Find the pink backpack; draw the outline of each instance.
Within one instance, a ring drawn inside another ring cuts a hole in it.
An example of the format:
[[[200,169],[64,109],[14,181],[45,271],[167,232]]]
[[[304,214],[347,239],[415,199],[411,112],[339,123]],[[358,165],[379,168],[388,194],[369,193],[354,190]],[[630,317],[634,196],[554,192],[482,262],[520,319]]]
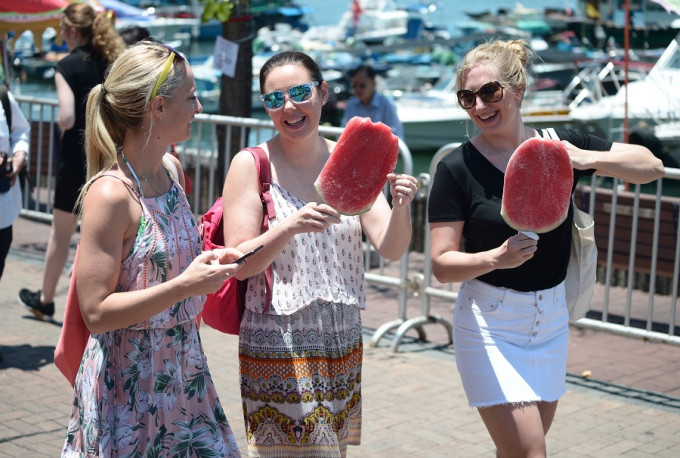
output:
[[[245,297],[247,289],[247,280],[240,281],[232,277],[225,281],[221,288],[217,292],[208,295],[202,313],[202,319],[209,326],[222,332],[230,334],[239,334],[239,329],[242,316],[245,309]],[[275,216],[274,204],[270,194],[270,186],[271,182],[269,162],[265,151],[257,146],[252,148],[246,148],[255,158],[259,181],[260,195],[263,207],[263,219],[261,227],[262,233],[269,229],[269,220]],[[208,250],[216,248],[224,248],[222,199],[220,196],[212,206],[201,218],[200,228],[203,239],[203,249]],[[272,269],[270,264],[265,271],[266,285],[266,307],[271,302],[272,286]]]

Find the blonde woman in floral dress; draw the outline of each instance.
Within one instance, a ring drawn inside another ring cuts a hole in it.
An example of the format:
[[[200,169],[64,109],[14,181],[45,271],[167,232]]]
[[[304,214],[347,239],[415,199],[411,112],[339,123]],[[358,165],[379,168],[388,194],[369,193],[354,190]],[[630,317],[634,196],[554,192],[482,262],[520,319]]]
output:
[[[170,145],[190,138],[193,116],[201,112],[191,68],[180,54],[160,43],[141,42],[125,51],[113,64],[105,82],[95,87],[88,97],[86,143],[89,179],[82,193],[81,239],[76,269],[78,293],[83,318],[91,332],[75,382],[73,404],[62,456],[176,456],[231,457],[241,456],[214,387],[199,336],[196,318],[201,311],[205,294],[216,291],[227,277],[234,275],[240,266],[229,262],[241,254],[236,249],[201,253],[199,233],[183,189],[183,174],[178,160],[168,164],[163,158]]]

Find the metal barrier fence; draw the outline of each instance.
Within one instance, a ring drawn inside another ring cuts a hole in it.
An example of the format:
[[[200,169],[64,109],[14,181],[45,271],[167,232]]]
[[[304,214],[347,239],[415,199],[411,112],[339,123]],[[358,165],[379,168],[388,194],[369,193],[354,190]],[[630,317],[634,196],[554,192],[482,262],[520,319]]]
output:
[[[622,335],[680,345],[680,336],[677,330],[677,301],[680,270],[680,232],[678,228],[680,209],[680,198],[663,196],[663,182],[679,183],[680,169],[665,168],[665,176],[650,185],[655,194],[642,195],[640,185],[635,185],[633,192],[620,190],[623,184],[613,179],[611,189],[598,186],[602,177],[592,176],[589,186],[578,185],[577,192],[579,206],[595,216],[598,251],[598,264],[602,265],[598,273],[598,283],[602,293],[601,304],[594,299],[589,314],[575,322],[574,326],[600,330]],[[424,254],[425,259],[422,276],[413,280],[417,287],[416,292],[421,298],[421,315],[406,320],[398,327],[391,348],[396,351],[404,333],[415,327],[420,335],[422,325],[432,323],[445,325],[451,339],[451,325],[448,318],[430,315],[430,302],[433,297],[455,301],[458,293],[432,286],[432,278],[429,231],[425,231]],[[428,175],[424,180],[428,195],[437,164],[460,144],[452,142],[438,150],[431,162]],[[636,290],[635,275],[647,278],[646,292]],[[671,286],[661,295],[657,293],[661,276]],[[620,288],[614,293],[614,278],[625,276],[624,288]],[[629,204],[621,204],[623,195],[628,199]],[[622,304],[612,298],[625,299]],[[598,230],[597,224],[604,226],[604,230]]]
[[[635,186],[635,192],[619,192],[619,184],[615,179],[604,201],[599,177],[593,177],[589,187],[579,187],[581,197],[580,204],[594,213],[598,222],[607,225],[598,238],[602,268],[598,279],[603,285],[603,298],[601,304],[591,307],[595,313],[578,321],[575,325],[636,337],[680,345],[677,329],[677,298],[680,267],[680,234],[678,230],[679,198],[662,196],[663,183],[669,181],[676,185],[680,176],[680,170],[667,168],[665,177],[654,183],[654,194],[641,194],[641,186]],[[196,215],[205,212],[223,185],[214,179],[219,166],[226,175],[233,152],[229,150],[233,138],[238,146],[236,151],[246,146],[260,143],[273,135],[275,131],[272,121],[212,115],[197,115],[193,138],[177,148],[182,162],[194,184],[194,189],[189,198]],[[425,339],[424,324],[439,324],[445,327],[451,341],[451,326],[449,318],[430,314],[430,300],[434,298],[455,302],[457,294],[449,288],[433,287],[429,248],[429,232],[426,227],[421,231],[413,231],[424,235],[423,268],[409,270],[412,252],[405,253],[399,264],[399,273],[395,276],[386,273],[383,260],[379,258],[377,268],[372,268],[377,255],[367,242],[365,256],[367,282],[398,289],[397,317],[383,324],[374,333],[369,345],[377,345],[381,338],[393,331],[391,348],[396,352],[405,333],[414,328],[420,338]],[[32,124],[31,155],[28,168],[32,191],[24,194],[24,208],[21,215],[46,221],[51,221],[56,156],[59,151],[59,133],[56,124],[56,101],[24,96],[16,97]],[[459,144],[450,144],[441,148],[432,159],[429,172],[421,176],[421,198],[426,200],[436,164]],[[413,174],[413,161],[408,147],[400,141],[400,171]],[[421,303],[419,316],[408,318],[406,304],[410,295],[418,295]],[[649,291],[643,300],[634,286],[635,275],[644,275]],[[224,162],[218,165],[217,131],[224,128]],[[344,129],[321,125],[319,132],[327,138],[337,138]],[[613,279],[626,276],[625,300],[619,303],[620,290]],[[660,278],[668,285],[668,295],[655,294]],[[627,240],[622,243],[616,224],[628,226]],[[646,243],[638,250],[638,239],[643,230]],[[622,261],[622,250],[628,254],[628,263]],[[426,215],[421,216],[420,221],[427,221]],[[645,301],[646,305],[641,311],[640,304]],[[622,204],[624,197],[631,202]],[[618,223],[624,217],[629,219]]]
[[[176,148],[184,168],[193,184],[193,191],[188,197],[195,215],[202,215],[212,204],[216,196],[221,193],[222,183],[216,183],[216,172],[221,168],[221,176],[226,176],[233,154],[246,146],[259,144],[275,134],[274,124],[269,120],[200,114],[195,117],[193,137]],[[21,215],[48,222],[52,220],[52,206],[57,156],[59,152],[59,130],[56,123],[57,101],[17,95],[17,100],[32,125],[30,160],[27,167],[32,192],[23,194],[24,203]],[[369,243],[365,243],[366,280],[371,283],[399,288],[398,315],[401,321],[406,321],[406,302],[409,282],[408,278],[409,252],[405,253],[399,262],[399,276],[387,275],[384,270],[384,260],[379,258]],[[413,175],[413,161],[409,147],[400,139],[400,162],[398,167],[401,172]],[[319,134],[331,139],[337,139],[342,132],[342,128],[320,125]],[[221,128],[222,142],[218,142],[218,132]],[[220,156],[219,143],[224,149]],[[223,163],[219,163],[219,156],[224,158]],[[377,268],[371,268],[377,262]]]

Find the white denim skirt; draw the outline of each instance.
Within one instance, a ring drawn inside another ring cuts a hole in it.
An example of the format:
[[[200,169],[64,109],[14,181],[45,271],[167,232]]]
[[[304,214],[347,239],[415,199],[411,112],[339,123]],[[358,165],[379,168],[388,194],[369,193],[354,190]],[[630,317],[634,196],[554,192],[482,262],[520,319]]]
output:
[[[556,402],[566,391],[566,364],[568,344],[568,314],[563,283],[550,289],[527,293],[493,286],[478,280],[471,280],[462,283],[456,302],[453,318],[453,333],[456,364],[470,405],[474,407],[485,407],[502,404],[518,404],[539,401]]]

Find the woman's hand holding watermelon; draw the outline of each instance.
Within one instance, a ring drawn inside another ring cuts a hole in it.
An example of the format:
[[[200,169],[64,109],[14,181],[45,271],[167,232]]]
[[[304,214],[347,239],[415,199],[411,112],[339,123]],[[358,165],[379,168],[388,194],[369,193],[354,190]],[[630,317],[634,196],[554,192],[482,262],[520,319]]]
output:
[[[582,170],[595,169],[597,175],[619,178],[624,181],[636,184],[641,184],[649,182],[651,177],[663,176],[664,171],[662,162],[648,151],[648,155],[640,156],[639,145],[615,142],[612,145],[610,150],[605,153],[597,151],[582,149],[565,140],[562,141],[568,152],[574,169]]]
[[[301,209],[291,216],[289,222],[294,233],[321,232],[327,229],[330,225],[340,223],[340,216],[339,212],[326,204],[321,204],[314,202],[310,202],[301,208]]]
[[[565,140],[561,140],[561,142],[566,148],[568,153],[574,169],[581,170],[592,168],[591,165],[596,155],[601,154],[601,152],[589,151],[581,149],[577,147],[571,143]]]
[[[417,181],[414,177],[403,174],[390,173],[386,175],[390,185],[390,193],[392,197],[392,205],[395,207],[406,206],[414,200],[417,192]]]
[[[494,269],[506,269],[518,267],[533,257],[537,249],[537,245],[538,241],[520,232],[506,239],[506,241],[496,250],[496,259],[494,263]]]

